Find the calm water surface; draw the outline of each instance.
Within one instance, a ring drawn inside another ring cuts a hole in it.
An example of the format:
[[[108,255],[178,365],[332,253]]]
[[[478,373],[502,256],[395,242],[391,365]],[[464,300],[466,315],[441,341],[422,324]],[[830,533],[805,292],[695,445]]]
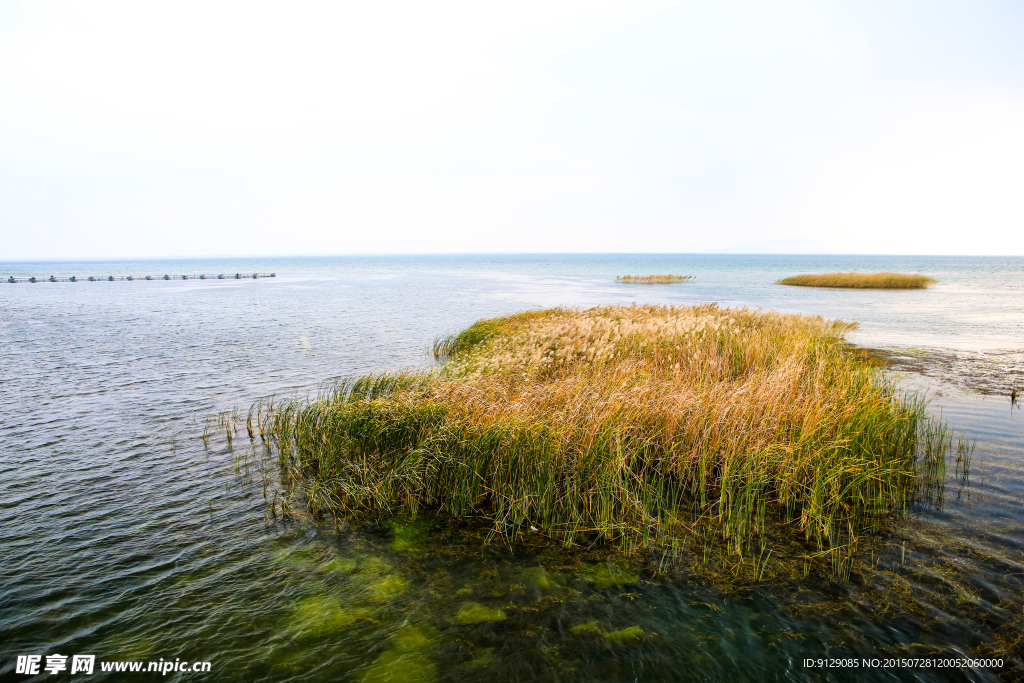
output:
[[[211,674],[168,674],[167,680],[991,680],[1024,678],[1024,414],[1006,398],[1011,385],[1024,386],[1024,260],[985,257],[603,256],[397,257],[151,262],[0,264],[0,276],[127,275],[275,271],[278,277],[266,280],[0,284],[0,652],[0,678],[34,680],[14,673],[17,654],[95,654],[98,660],[211,660]],[[482,318],[535,307],[624,303],[686,303],[716,301],[861,321],[852,341],[919,360],[905,366],[907,387],[932,391],[932,410],[976,443],[968,481],[951,472],[941,507],[923,509],[867,542],[849,582],[813,570],[803,577],[769,556],[760,585],[738,568],[734,578],[677,564],[656,575],[646,563],[630,564],[598,548],[566,553],[538,544],[481,543],[481,524],[423,517],[356,531],[269,518],[262,487],[235,469],[247,439],[202,438],[207,417],[268,395],[308,395],[330,378],[430,364],[430,342]],[[929,290],[893,292],[788,288],[772,284],[784,275],[838,270],[923,272],[940,280]],[[1003,657],[1003,669],[807,669],[805,657]],[[615,275],[662,273],[695,274],[692,283],[672,286],[617,286]]]

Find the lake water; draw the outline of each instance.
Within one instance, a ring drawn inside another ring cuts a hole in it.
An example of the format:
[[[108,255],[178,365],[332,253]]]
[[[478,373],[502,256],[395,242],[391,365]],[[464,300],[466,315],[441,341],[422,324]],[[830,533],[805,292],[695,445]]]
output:
[[[211,661],[210,674],[171,672],[167,680],[988,680],[1024,678],[1024,416],[1007,398],[1011,387],[1024,388],[1024,258],[647,255],[543,255],[314,258],[0,264],[0,277],[276,272],[274,279],[0,284],[0,678],[15,680],[54,679],[14,673],[18,655],[94,654],[98,661]],[[852,342],[891,351],[908,387],[931,391],[933,412],[976,443],[968,481],[951,468],[942,506],[918,510],[867,543],[848,582],[815,571],[798,576],[768,557],[762,582],[713,569],[671,565],[658,574],[597,547],[569,554],[536,544],[483,543],[481,524],[431,518],[357,530],[270,518],[263,489],[235,468],[248,439],[202,438],[208,417],[269,395],[309,395],[331,378],[431,364],[430,343],[483,317],[558,305],[632,303],[745,305],[860,321]],[[830,290],[778,286],[774,280],[795,273],[855,270],[921,272],[939,280],[931,289],[910,291]],[[1002,668],[866,667],[822,670],[805,666],[805,658],[1002,658]],[[664,286],[616,285],[617,274],[694,274],[693,282]]]

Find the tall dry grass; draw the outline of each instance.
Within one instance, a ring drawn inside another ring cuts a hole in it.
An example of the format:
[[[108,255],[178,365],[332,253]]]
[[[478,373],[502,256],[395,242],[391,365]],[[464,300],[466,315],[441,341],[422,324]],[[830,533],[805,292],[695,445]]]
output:
[[[616,282],[622,283],[643,284],[669,284],[682,282],[690,280],[694,277],[689,275],[685,276],[665,274],[667,275],[658,275],[636,276],[629,275],[616,277]]]
[[[719,533],[740,554],[763,542],[767,526],[781,522],[801,531],[821,552],[839,556],[855,547],[857,536],[887,514],[901,511],[941,482],[948,439],[942,426],[929,420],[919,399],[903,397],[887,378],[849,352],[842,339],[852,325],[823,318],[704,306],[691,307],[604,307],[587,310],[554,309],[486,320],[435,344],[435,354],[445,365],[433,372],[368,376],[336,386],[317,401],[256,408],[260,431],[278,448],[281,465],[314,514],[384,513],[430,507],[455,515],[488,515],[500,533],[533,527],[568,544],[587,536],[615,542],[627,550],[674,543],[682,534]]]
[[[870,273],[852,273],[843,273],[810,274],[794,276],[778,280],[777,284],[800,286],[843,288],[913,289],[923,289],[936,282],[933,278],[918,274],[903,274],[890,272]]]

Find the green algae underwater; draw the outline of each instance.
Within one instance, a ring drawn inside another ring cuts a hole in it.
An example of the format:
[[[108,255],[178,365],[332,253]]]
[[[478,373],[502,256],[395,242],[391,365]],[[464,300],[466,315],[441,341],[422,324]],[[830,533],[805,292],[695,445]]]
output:
[[[398,514],[379,524],[332,527],[296,517],[278,521],[269,565],[249,570],[267,572],[268,596],[251,596],[249,637],[262,644],[224,678],[247,680],[452,681],[457,680],[815,680],[814,673],[802,670],[799,661],[809,656],[952,657],[946,638],[953,617],[983,619],[984,597],[960,569],[944,570],[923,550],[944,540],[912,526],[874,535],[854,560],[846,579],[836,581],[827,562],[808,565],[798,546],[777,549],[763,565],[736,561],[727,544],[699,543],[669,559],[647,554],[628,556],[608,544],[564,548],[561,543],[534,533],[509,543],[491,538],[489,520],[423,513],[414,518]],[[1011,674],[1024,621],[1018,621],[960,644],[962,655],[1003,658]],[[857,671],[856,680],[890,680],[891,672]],[[934,672],[916,672],[927,681]]]
[[[904,498],[893,498],[854,528],[851,515],[843,518],[847,534],[814,536],[782,514],[763,514],[756,534],[741,544],[698,507],[675,511],[688,533],[623,543],[616,526],[590,527],[559,535],[556,526],[513,522],[484,506],[469,506],[457,513],[434,500],[417,498],[406,486],[397,500],[379,494],[361,467],[360,505],[338,504],[327,477],[321,482],[296,465],[304,447],[290,427],[316,424],[296,418],[312,406],[333,409],[348,417],[351,405],[388,404],[402,391],[421,392],[445,373],[374,376],[330,388],[316,404],[260,404],[245,420],[253,448],[237,461],[240,478],[262,489],[269,503],[267,522],[284,530],[282,550],[273,556],[298,594],[264,624],[278,635],[249,672],[256,678],[292,677],[376,681],[489,680],[717,680],[816,679],[801,663],[806,657],[995,657],[1006,663],[998,676],[1021,676],[1020,646],[1024,640],[1024,611],[1004,597],[995,602],[1005,618],[993,624],[991,600],[958,562],[936,561],[936,555],[975,555],[969,542],[957,543],[917,519],[942,508],[947,473],[964,492],[971,448],[953,445],[945,426],[927,418],[920,398],[904,401],[861,354],[851,354],[834,333],[815,349],[817,363],[826,349],[875,384],[900,416],[912,421],[914,442],[904,431],[898,456],[914,467]],[[438,344],[439,356],[458,356],[458,348],[478,348],[509,323],[501,319],[483,322]],[[373,448],[422,456],[425,449],[405,423],[401,439],[390,442],[376,431]],[[986,625],[951,649],[947,637],[952,625],[972,621]],[[888,680],[891,671],[830,672],[834,679]],[[475,363],[462,361],[453,377],[494,380]],[[367,456],[365,442],[348,438],[342,451]],[[995,680],[993,672],[975,668],[968,679]],[[243,422],[238,415],[222,423],[230,433]],[[733,349],[716,329],[717,349]],[[316,433],[322,445],[337,432]],[[928,680],[935,672],[915,671],[914,676]]]

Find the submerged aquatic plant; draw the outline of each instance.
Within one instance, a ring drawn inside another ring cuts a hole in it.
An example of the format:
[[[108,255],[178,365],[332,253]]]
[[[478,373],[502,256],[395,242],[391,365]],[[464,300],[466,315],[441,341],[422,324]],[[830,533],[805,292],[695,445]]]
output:
[[[685,276],[667,274],[663,275],[631,276],[633,275],[620,276],[616,278],[616,282],[622,283],[645,284],[669,284],[682,282],[690,280],[694,277],[689,275]]]
[[[487,607],[477,602],[465,602],[459,608],[454,618],[454,622],[458,624],[473,624],[485,622],[502,621],[507,619],[507,615],[502,609],[495,607]]]
[[[918,274],[905,274],[889,272],[869,273],[861,273],[852,272],[844,273],[809,274],[793,276],[778,280],[777,284],[800,286],[842,288],[910,289],[923,289],[936,282],[933,278]]]
[[[794,528],[838,565],[855,549],[858,535],[917,500],[940,494],[950,440],[943,424],[928,419],[922,399],[901,394],[895,384],[842,340],[853,325],[817,317],[721,308],[714,304],[691,307],[635,306],[535,311],[481,321],[462,332],[435,343],[435,356],[445,364],[433,371],[368,376],[336,385],[315,401],[256,407],[259,431],[275,448],[284,479],[314,515],[379,515],[428,507],[456,516],[487,515],[497,533],[512,534],[532,528],[569,545],[585,537],[613,542],[628,551],[655,546],[673,547],[680,537],[709,534],[724,538],[735,553],[763,553],[767,526]]]

